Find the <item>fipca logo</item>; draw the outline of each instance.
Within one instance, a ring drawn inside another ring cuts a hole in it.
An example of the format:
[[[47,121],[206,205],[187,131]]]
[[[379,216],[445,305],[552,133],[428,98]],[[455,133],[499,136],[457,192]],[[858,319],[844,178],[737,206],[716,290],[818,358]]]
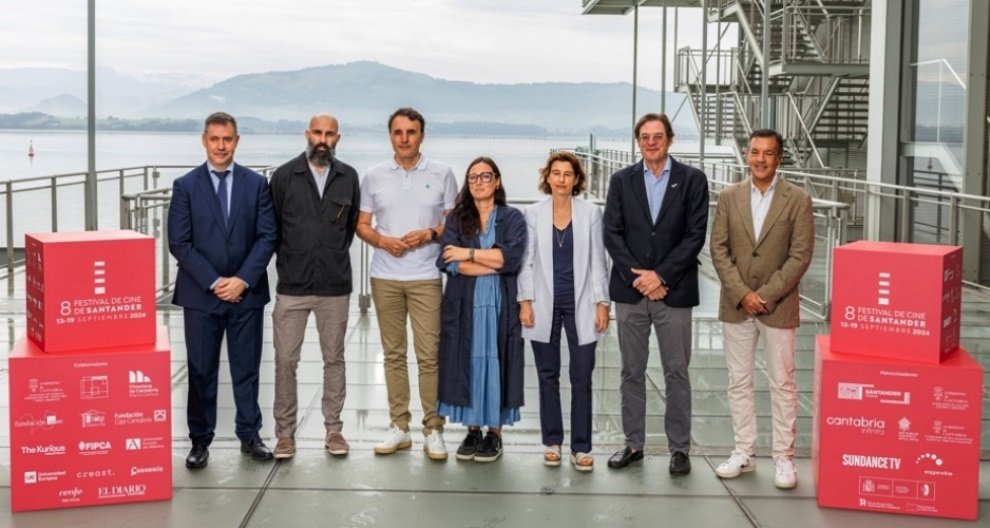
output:
[[[46,411],[43,415],[37,418],[30,414],[25,414],[13,422],[15,428],[30,428],[32,434],[40,429],[46,431],[63,424],[63,420],[56,415],[53,411]]]
[[[144,496],[147,491],[147,486],[143,484],[130,484],[126,485],[117,485],[101,487],[97,488],[97,495],[99,499],[108,499],[128,497]]]
[[[102,427],[106,425],[106,413],[98,410],[88,410],[81,413],[81,427],[85,428]]]
[[[129,382],[129,396],[132,398],[157,397],[159,394],[159,390],[153,383],[152,378],[144,373],[140,370],[130,370],[128,374]]]
[[[111,449],[111,442],[107,441],[79,441],[78,448],[80,454],[85,456],[94,455],[107,455]]]

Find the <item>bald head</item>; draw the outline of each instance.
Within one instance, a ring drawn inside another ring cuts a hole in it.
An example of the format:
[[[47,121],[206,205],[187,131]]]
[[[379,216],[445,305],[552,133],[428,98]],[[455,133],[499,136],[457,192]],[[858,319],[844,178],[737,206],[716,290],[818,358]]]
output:
[[[332,127],[332,129],[339,132],[339,124],[337,118],[331,114],[327,113],[320,113],[311,117],[309,124],[309,128],[320,127],[324,128],[328,127]]]
[[[311,163],[319,167],[325,167],[329,165],[335,154],[335,148],[340,139],[338,120],[331,114],[316,114],[311,119],[305,134],[307,141],[307,156]]]

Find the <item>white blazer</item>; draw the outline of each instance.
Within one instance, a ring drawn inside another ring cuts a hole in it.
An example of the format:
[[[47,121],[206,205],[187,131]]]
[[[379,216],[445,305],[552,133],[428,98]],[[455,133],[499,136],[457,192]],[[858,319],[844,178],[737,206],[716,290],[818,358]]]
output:
[[[602,212],[598,206],[581,198],[572,198],[572,229],[574,244],[575,316],[579,345],[597,341],[598,335],[595,329],[596,304],[609,302],[608,289],[608,266],[603,240]],[[518,301],[533,301],[534,327],[522,327],[522,338],[540,342],[549,342],[553,309],[553,253],[554,235],[552,198],[548,198],[525,209],[528,232],[527,245],[518,279]]]

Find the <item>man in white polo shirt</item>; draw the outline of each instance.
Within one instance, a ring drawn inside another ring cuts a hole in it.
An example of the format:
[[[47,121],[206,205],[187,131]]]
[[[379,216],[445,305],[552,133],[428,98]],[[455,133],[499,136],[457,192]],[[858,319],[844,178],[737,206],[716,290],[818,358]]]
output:
[[[411,108],[400,108],[389,117],[389,132],[395,158],[369,168],[361,183],[361,203],[356,235],[375,248],[370,269],[371,290],[381,333],[391,424],[387,437],[374,447],[376,454],[388,454],[411,447],[409,402],[410,396],[407,361],[407,317],[412,322],[414,347],[417,361],[420,398],[423,411],[424,450],[432,460],[447,460],[447,451],[442,436],[445,419],[437,414],[438,354],[442,289],[440,273],[435,264],[441,249],[438,244],[446,213],[453,208],[458,185],[449,166],[426,158],[420,151],[425,129],[425,120],[419,112]]]

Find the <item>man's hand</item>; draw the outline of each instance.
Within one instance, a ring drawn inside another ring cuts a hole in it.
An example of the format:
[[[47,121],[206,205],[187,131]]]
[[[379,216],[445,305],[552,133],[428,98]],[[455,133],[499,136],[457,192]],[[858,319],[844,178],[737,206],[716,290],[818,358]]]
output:
[[[220,299],[226,302],[236,303],[240,301],[246,288],[246,283],[236,276],[234,277],[224,277],[219,280],[213,291]]]
[[[402,239],[383,235],[379,235],[378,246],[386,251],[394,257],[401,257],[404,253],[413,247],[404,241],[405,237]]]
[[[755,316],[770,313],[766,305],[767,303],[760,295],[753,291],[749,291],[743,298],[740,304],[746,313],[751,316]]]
[[[641,294],[654,301],[663,299],[667,295],[669,288],[663,285],[661,278],[654,270],[633,268],[631,271],[638,276],[632,284]]]
[[[424,245],[430,242],[432,238],[432,234],[430,229],[420,229],[418,230],[410,231],[401,238],[401,241],[407,245],[409,249],[414,249]]]

